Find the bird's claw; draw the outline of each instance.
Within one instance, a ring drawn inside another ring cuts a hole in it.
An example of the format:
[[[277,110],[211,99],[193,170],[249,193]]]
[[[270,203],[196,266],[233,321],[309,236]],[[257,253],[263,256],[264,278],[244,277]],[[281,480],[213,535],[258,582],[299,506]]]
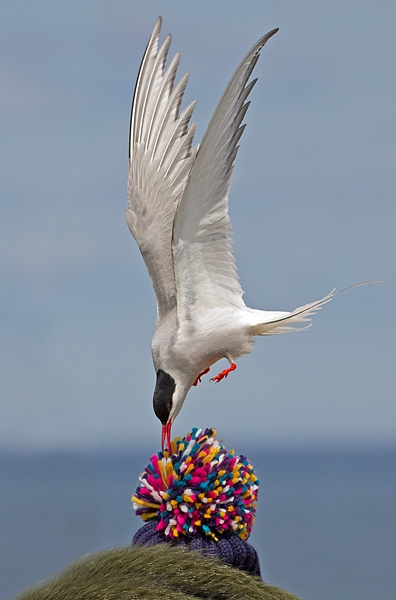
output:
[[[209,367],[206,369],[198,375],[196,379],[193,384],[193,386],[196,386],[200,381],[201,383],[201,377],[206,374],[210,371],[210,369]]]
[[[229,373],[235,370],[236,368],[236,364],[234,363],[233,362],[229,368],[224,370],[221,372],[216,376],[210,379],[212,380],[209,381],[213,381],[217,383],[221,381],[222,379],[227,377]]]

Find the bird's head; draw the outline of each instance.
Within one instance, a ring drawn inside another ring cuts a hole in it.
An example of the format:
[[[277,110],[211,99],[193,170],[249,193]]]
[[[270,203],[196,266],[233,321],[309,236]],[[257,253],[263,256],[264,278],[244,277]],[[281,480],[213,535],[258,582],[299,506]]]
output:
[[[185,385],[179,377],[172,375],[158,368],[156,384],[154,392],[153,401],[154,412],[162,424],[162,450],[164,451],[166,445],[171,452],[171,427],[174,420],[180,411],[191,385]]]

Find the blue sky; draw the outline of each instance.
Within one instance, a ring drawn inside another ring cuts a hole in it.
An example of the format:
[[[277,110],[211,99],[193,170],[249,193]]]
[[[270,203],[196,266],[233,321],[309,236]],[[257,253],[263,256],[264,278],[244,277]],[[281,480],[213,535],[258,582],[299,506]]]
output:
[[[191,72],[184,103],[199,99],[194,115],[199,142],[228,79],[244,54],[262,34],[277,26],[281,29],[265,48],[254,73],[260,80],[253,91],[229,199],[237,260],[246,303],[257,308],[288,310],[360,281],[380,279],[386,284],[361,287],[338,296],[317,315],[309,332],[259,339],[253,354],[240,360],[237,371],[217,386],[206,379],[190,392],[173,432],[182,436],[193,426],[213,426],[229,445],[242,438],[269,444],[378,443],[394,442],[396,415],[395,335],[396,125],[396,8],[393,2],[356,1],[323,3],[284,1],[217,2],[57,1],[4,1],[0,8],[0,112],[1,116],[0,325],[0,449],[95,448],[147,442],[158,446],[160,426],[151,408],[155,377],[149,350],[155,322],[155,301],[145,267],[125,221],[129,110],[140,59],[158,14],[164,18],[163,35],[173,33],[172,53],[182,50],[180,73]]]

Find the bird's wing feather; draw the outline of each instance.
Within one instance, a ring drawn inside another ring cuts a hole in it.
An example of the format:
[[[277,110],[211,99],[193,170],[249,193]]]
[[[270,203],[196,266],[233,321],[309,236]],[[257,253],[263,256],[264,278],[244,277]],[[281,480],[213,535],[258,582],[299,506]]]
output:
[[[233,253],[231,234],[232,230],[228,210],[228,195],[233,165],[238,149],[238,143],[245,127],[242,123],[249,104],[246,100],[255,82],[248,83],[250,76],[259,56],[260,51],[266,42],[278,30],[273,30],[258,41],[247,54],[236,70],[224,92],[210,122],[197,155],[175,217],[173,233],[173,254],[177,294],[177,308],[179,317],[186,318],[197,308],[230,307],[243,308],[245,305],[242,299],[243,291],[240,285]]]
[[[175,211],[185,186],[197,149],[192,147],[195,124],[188,125],[196,102],[193,102],[178,114],[189,75],[184,75],[176,86],[174,84],[180,56],[176,53],[166,70],[165,65],[172,36],[168,35],[159,49],[158,44],[161,27],[161,18],[159,18],[148,43],[141,65],[135,89],[131,115],[129,160],[127,223],[138,244],[150,276],[157,300],[158,319],[164,316],[176,305],[176,297],[171,248],[172,230]]]

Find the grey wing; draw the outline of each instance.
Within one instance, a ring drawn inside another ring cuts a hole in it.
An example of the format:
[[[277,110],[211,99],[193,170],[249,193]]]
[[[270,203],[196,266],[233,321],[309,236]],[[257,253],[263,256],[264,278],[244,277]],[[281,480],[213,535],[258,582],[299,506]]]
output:
[[[174,83],[180,55],[176,54],[165,70],[165,65],[172,36],[167,36],[159,49],[158,44],[162,20],[158,18],[145,52],[136,84],[132,106],[130,132],[127,223],[137,242],[150,276],[157,300],[157,318],[164,316],[176,305],[176,296],[171,247],[172,229],[175,211],[185,186],[197,149],[192,147],[195,124],[188,125],[196,102],[194,101],[179,114],[180,107],[189,74],[184,75],[175,87]]]
[[[178,295],[177,300],[178,312],[180,317],[188,318],[192,310],[221,307],[244,308],[243,292],[239,282],[235,260],[233,254],[230,219],[228,213],[228,195],[233,166],[238,149],[238,143],[245,127],[242,123],[249,104],[246,100],[256,80],[248,83],[251,74],[259,56],[260,51],[269,38],[278,30],[276,29],[261,38],[251,49],[239,65],[226,88],[207,129],[196,158],[185,190],[176,213],[173,236],[173,251]]]

